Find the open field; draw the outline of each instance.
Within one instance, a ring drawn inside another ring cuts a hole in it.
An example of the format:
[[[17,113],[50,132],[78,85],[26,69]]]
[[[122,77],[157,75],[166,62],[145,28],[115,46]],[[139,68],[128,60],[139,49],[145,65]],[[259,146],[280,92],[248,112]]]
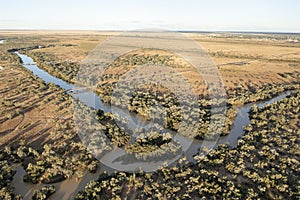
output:
[[[229,88],[240,86],[245,87],[248,82],[258,86],[268,83],[282,83],[296,81],[298,77],[294,75],[289,75],[283,76],[279,74],[298,73],[300,59],[299,50],[300,43],[291,41],[282,37],[264,35],[257,37],[249,38],[240,35],[228,37],[216,34],[199,34],[185,33],[186,36],[196,40],[201,47],[208,52],[217,66],[219,67],[225,86]],[[107,38],[119,33],[115,32],[86,32],[82,31],[76,32],[56,32],[52,31],[28,32],[2,32],[2,38],[16,38],[22,35],[22,42],[18,41],[19,46],[21,42],[24,47],[36,44],[47,46],[48,45],[55,45],[49,48],[32,50],[35,52],[40,52],[45,54],[46,58],[54,56],[56,62],[61,62],[65,61],[80,64],[88,54],[94,48]]]
[[[0,82],[1,94],[1,140],[0,145],[8,144],[12,144],[19,141],[24,140],[39,146],[49,142],[51,133],[57,131],[56,124],[66,120],[70,120],[72,116],[70,111],[65,104],[70,105],[70,101],[66,100],[64,95],[64,91],[60,90],[53,85],[48,85],[34,76],[23,68],[18,61],[18,56],[1,52],[1,58],[10,58],[6,62],[2,60],[1,65],[2,66]],[[67,108],[61,110],[61,108],[65,107]]]
[[[193,161],[183,158],[174,166],[164,167],[153,173],[138,172],[134,173],[117,172],[109,175],[102,173],[99,178],[95,177],[86,187],[81,187],[75,199],[109,198],[145,199],[149,198],[160,199],[196,199],[200,197],[211,199],[213,194],[216,198],[245,199],[298,199],[300,194],[299,160],[300,150],[299,144],[300,60],[300,35],[217,33],[182,33],[187,37],[194,39],[208,53],[220,72],[227,93],[226,100],[227,110],[224,123],[211,118],[209,110],[212,106],[222,104],[215,99],[208,100],[205,82],[187,61],[169,52],[145,49],[125,54],[109,66],[100,82],[97,82],[97,91],[103,102],[109,103],[115,83],[128,71],[142,64],[165,64],[184,76],[191,84],[198,99],[197,109],[190,104],[185,105],[189,113],[201,114],[196,118],[187,118],[187,122],[199,124],[196,134],[182,135],[200,141],[207,136],[210,120],[215,120],[213,130],[220,131],[222,136],[228,135],[238,114],[238,109],[251,103],[249,110],[249,123],[244,127],[244,133],[235,146],[221,145],[204,156],[206,149],[199,149],[193,157]],[[0,199],[19,197],[11,184],[17,166],[21,166],[26,172],[23,178],[25,183],[39,184],[39,190],[34,196],[44,194],[51,195],[56,188],[48,185],[76,176],[79,182],[84,174],[98,172],[103,166],[86,148],[80,140],[74,121],[72,93],[68,93],[57,85],[46,83],[23,67],[20,58],[11,52],[16,50],[32,58],[39,68],[43,69],[51,75],[70,83],[76,83],[77,73],[87,56],[95,47],[108,38],[118,34],[117,32],[81,31],[1,31],[0,36],[5,42],[0,44],[0,169]],[[90,144],[102,145],[101,153],[117,147],[123,148],[136,160],[155,159],[157,154],[169,157],[180,155],[181,151],[177,142],[170,139],[172,131],[178,131],[179,123],[184,119],[184,113],[180,111],[177,100],[173,93],[166,88],[149,84],[135,92],[129,102],[114,100],[120,108],[126,109],[148,120],[150,107],[154,104],[160,104],[167,112],[165,120],[151,132],[146,132],[135,139],[132,132],[121,117],[82,104],[78,104],[84,113],[95,113],[99,127],[81,127],[80,131],[102,130],[111,144],[91,138]],[[291,93],[275,103],[257,108],[256,104],[275,98],[286,91]],[[160,121],[161,113],[154,109],[156,121]],[[167,128],[170,132],[161,132]],[[118,125],[115,120],[122,121]],[[164,77],[169,74],[159,74]]]

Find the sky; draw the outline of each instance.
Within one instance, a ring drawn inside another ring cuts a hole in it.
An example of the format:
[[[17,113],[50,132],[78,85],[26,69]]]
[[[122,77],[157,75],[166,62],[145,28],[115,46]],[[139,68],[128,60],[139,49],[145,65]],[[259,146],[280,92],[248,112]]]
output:
[[[60,29],[83,30],[132,30],[139,29],[156,28],[168,30],[221,31],[259,31],[282,32],[300,32],[300,0],[191,0],[63,0],[0,0],[0,29]]]

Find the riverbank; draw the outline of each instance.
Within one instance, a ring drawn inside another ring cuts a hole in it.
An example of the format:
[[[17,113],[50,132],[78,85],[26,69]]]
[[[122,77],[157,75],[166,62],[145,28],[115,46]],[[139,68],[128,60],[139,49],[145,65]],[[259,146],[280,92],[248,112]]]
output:
[[[242,137],[244,133],[243,128],[250,123],[249,112],[251,107],[255,104],[253,103],[249,104],[245,104],[242,108],[238,108],[238,114],[234,121],[233,128],[230,132],[228,136],[221,137],[218,144],[230,143],[228,144],[234,149],[238,143],[238,138]],[[70,85],[63,81],[52,76],[43,70],[39,69],[32,61],[29,57],[18,53],[23,62],[24,67],[33,72],[37,76],[47,82],[53,83],[61,87],[66,90],[69,90],[75,87],[74,85]],[[71,194],[73,198],[78,191],[82,190],[85,185],[92,179],[100,175],[100,170],[95,175],[87,174],[83,177],[82,181],[78,182],[77,178],[72,178],[55,185],[58,188],[63,188],[60,186],[66,184],[74,188],[78,185],[77,189],[72,191],[63,190],[59,189],[54,195],[57,197],[68,199]],[[267,101],[257,103],[257,106],[260,108],[270,103],[274,103],[275,101],[279,101],[284,98],[288,96],[291,92],[287,92],[274,98]],[[196,141],[191,145],[193,149],[188,151],[190,153],[186,156],[191,159],[198,151],[202,144]],[[18,168],[17,173],[15,176],[17,180],[24,175],[22,169]],[[78,99],[83,103],[90,98],[94,98],[94,96],[87,97]],[[18,184],[15,185],[16,188],[23,188],[25,187],[20,187],[22,183],[17,181]],[[24,190],[18,192],[25,195]],[[35,186],[34,184],[35,188],[42,187],[42,185]],[[31,193],[29,192],[30,196],[34,189],[30,189]],[[110,110],[106,105],[105,110]],[[99,107],[100,109],[104,109],[104,107]],[[102,102],[101,105],[105,106]],[[101,101],[100,97],[99,99],[100,103]],[[24,188],[27,189],[28,186]],[[69,188],[68,186],[64,188]]]
[[[292,95],[261,109],[255,109],[250,112],[250,125],[246,126],[246,133],[238,140],[238,144],[233,148],[222,145],[211,151],[206,157],[199,153],[197,147],[201,146],[201,140],[194,140],[190,149],[195,150],[187,153],[187,159],[195,163],[180,160],[172,166],[163,168],[154,173],[118,173],[107,176],[103,175],[98,179],[96,175],[90,174],[94,180],[82,187],[82,191],[78,193],[77,199],[88,199],[94,196],[98,198],[141,198],[158,197],[189,199],[215,196],[219,199],[232,198],[240,199],[253,198],[291,199],[297,198],[299,177],[297,171],[299,164],[297,156],[299,140],[299,119],[295,116],[299,115],[298,96]],[[0,156],[2,181],[0,197],[4,194],[13,196],[10,178],[14,173],[8,172],[14,163],[20,163],[32,179],[41,182],[54,176],[63,174],[67,180],[79,179],[74,184],[74,188],[89,167],[93,172],[96,166],[100,166],[97,172],[104,170],[102,164],[95,163],[90,153],[86,152],[79,138],[75,136],[74,124],[70,123],[72,116],[72,101],[71,94],[53,84],[45,83],[20,65],[17,55],[5,53],[7,49],[25,48],[29,46],[54,44],[58,45],[50,48],[33,49],[29,52],[40,52],[46,56],[54,54],[54,58],[40,62],[45,63],[55,60],[56,65],[64,61],[72,62],[85,54],[79,51],[83,48],[88,50],[99,41],[88,35],[78,37],[74,34],[48,35],[44,32],[42,37],[32,32],[19,35],[16,31],[17,36],[0,45],[1,51],[0,65],[4,68],[0,71],[1,119],[1,143]],[[224,77],[227,86],[234,85],[234,91],[231,95],[242,105],[246,102],[257,101],[261,99],[271,99],[287,90],[286,85],[299,83],[297,56],[294,51],[297,44],[293,47],[287,43],[281,42],[263,43],[255,44],[255,41],[237,41],[233,39],[198,37],[194,39],[205,43],[214,59],[217,59],[217,64],[226,64],[219,67]],[[231,65],[244,59],[251,59],[257,57],[262,59],[254,60],[242,66]],[[265,82],[271,83],[273,87],[257,87]],[[63,191],[57,193],[61,199],[63,194],[68,192]],[[256,95],[251,96],[252,90],[257,88]],[[51,73],[51,67],[45,66],[46,71]],[[24,181],[21,173],[19,180]],[[73,198],[78,189],[70,196]],[[265,92],[269,88],[271,93]],[[23,184],[17,188],[24,188]],[[31,167],[27,170],[29,162]],[[109,118],[110,114],[103,117]]]

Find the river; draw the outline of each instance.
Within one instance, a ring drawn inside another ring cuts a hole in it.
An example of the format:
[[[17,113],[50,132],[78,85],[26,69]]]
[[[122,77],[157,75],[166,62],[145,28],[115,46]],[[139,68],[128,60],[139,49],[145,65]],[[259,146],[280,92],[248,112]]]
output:
[[[15,52],[21,59],[24,67],[29,70],[35,75],[42,79],[47,83],[53,83],[64,89],[68,92],[73,90],[75,88],[79,90],[83,89],[85,92],[75,93],[70,93],[74,98],[78,98],[81,102],[88,106],[98,109],[102,109],[106,112],[111,111],[110,107],[103,103],[98,95],[93,92],[87,91],[82,88],[66,82],[58,78],[51,75],[42,69],[41,69],[34,63],[33,59],[21,53]],[[229,134],[220,138],[217,144],[221,144],[228,143],[233,149],[237,144],[238,138],[242,136],[245,133],[243,129],[246,125],[250,123],[249,114],[251,106],[255,104],[259,107],[278,101],[286,97],[291,92],[287,92],[269,100],[256,103],[250,103],[237,108],[238,112],[233,124],[233,126]],[[105,170],[112,171],[109,169],[102,165],[96,174],[86,173],[81,180],[77,180],[75,176],[62,182],[54,184],[56,187],[56,193],[53,194],[50,199],[69,199],[74,197],[77,192],[83,189],[86,184],[91,180],[98,177],[99,174]],[[14,177],[12,184],[15,189],[15,192],[21,194],[26,199],[30,199],[35,189],[40,188],[45,184],[30,184],[22,182],[25,171],[20,165],[16,170],[17,172]],[[202,146],[202,141],[194,140],[189,149],[184,153],[189,161],[193,162],[193,156],[198,152],[198,148]],[[134,114],[127,111],[119,111],[120,116],[129,116],[136,122],[141,119]],[[135,122],[129,126],[133,131]],[[177,135],[176,139],[183,140],[185,139]]]

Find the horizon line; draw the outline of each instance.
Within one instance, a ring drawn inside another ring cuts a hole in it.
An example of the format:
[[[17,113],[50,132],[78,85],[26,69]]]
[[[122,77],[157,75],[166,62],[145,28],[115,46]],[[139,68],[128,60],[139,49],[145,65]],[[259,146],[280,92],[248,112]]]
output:
[[[177,29],[179,30],[165,30],[166,31],[178,32],[185,33],[228,33],[255,34],[300,34],[300,32],[294,31],[276,31],[256,30],[205,30],[185,29],[187,30],[181,29]],[[49,29],[43,28],[39,29],[35,28],[12,28],[14,29],[7,28],[9,29],[4,28],[0,28],[0,32],[3,31],[69,31],[88,31],[107,32],[121,32],[142,30],[144,29],[135,29],[131,30],[119,29]],[[158,29],[160,30],[164,30],[164,29]]]

